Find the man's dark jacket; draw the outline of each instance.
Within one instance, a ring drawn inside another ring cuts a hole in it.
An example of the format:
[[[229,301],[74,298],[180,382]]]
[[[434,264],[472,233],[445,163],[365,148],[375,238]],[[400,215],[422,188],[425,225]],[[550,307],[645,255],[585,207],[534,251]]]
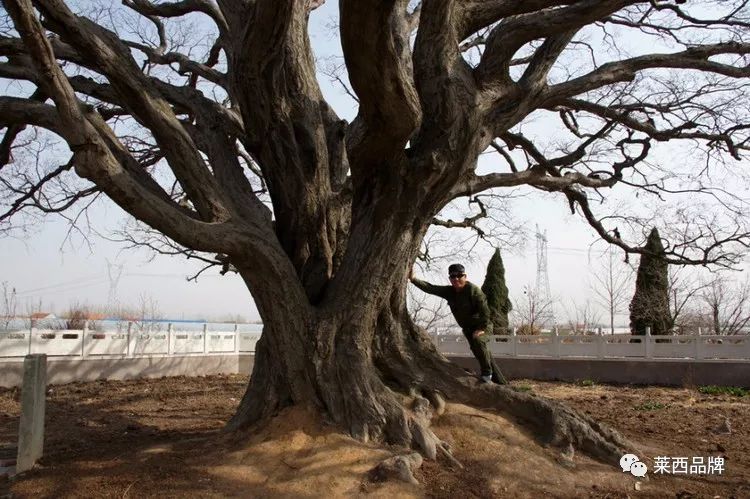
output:
[[[438,286],[415,278],[410,281],[423,291],[446,299],[453,314],[460,327],[465,331],[472,332],[482,330],[489,334],[490,320],[490,314],[486,297],[479,287],[467,281],[462,291],[457,291],[451,286]]]

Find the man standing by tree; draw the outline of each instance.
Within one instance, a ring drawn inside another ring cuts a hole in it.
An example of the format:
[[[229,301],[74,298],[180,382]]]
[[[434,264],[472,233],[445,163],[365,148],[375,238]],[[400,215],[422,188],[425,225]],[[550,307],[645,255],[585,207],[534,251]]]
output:
[[[480,365],[481,383],[488,383],[492,381],[503,385],[505,381],[498,369],[493,369],[493,363],[487,344],[488,338],[492,331],[492,325],[490,319],[490,312],[485,295],[480,288],[467,280],[464,266],[460,264],[453,264],[448,267],[450,286],[439,286],[414,278],[412,271],[409,277],[411,282],[424,292],[437,296],[447,300],[452,313],[468,342],[471,350]]]

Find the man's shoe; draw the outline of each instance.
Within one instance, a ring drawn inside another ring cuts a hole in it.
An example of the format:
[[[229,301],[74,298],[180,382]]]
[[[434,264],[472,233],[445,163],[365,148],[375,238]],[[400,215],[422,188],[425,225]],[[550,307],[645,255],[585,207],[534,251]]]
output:
[[[481,376],[480,379],[479,383],[482,384],[488,384],[492,382],[492,376],[490,375],[486,375],[488,376]]]

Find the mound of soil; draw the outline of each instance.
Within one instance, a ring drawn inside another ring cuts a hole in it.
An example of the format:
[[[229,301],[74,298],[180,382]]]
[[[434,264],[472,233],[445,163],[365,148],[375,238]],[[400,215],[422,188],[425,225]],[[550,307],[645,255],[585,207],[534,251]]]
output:
[[[370,481],[367,472],[381,461],[404,450],[356,442],[303,408],[287,409],[265,427],[235,435],[220,431],[235,409],[248,381],[245,375],[81,383],[49,387],[47,410],[45,454],[38,468],[0,484],[0,496],[25,497],[233,497],[338,497],[343,496],[406,497],[750,497],[750,397],[704,395],[693,389],[644,388],[517,381],[515,387],[558,399],[611,425],[640,446],[641,458],[652,469],[655,456],[724,456],[727,469],[720,475],[649,475],[646,481],[579,455],[574,458],[575,468],[568,467],[555,453],[540,446],[534,437],[503,415],[450,403],[445,414],[432,422],[435,432],[450,444],[463,469],[456,468],[441,457],[437,462],[426,461],[415,475],[421,484]],[[20,408],[18,390],[0,390],[0,447],[14,447]],[[721,427],[729,418],[731,434]]]

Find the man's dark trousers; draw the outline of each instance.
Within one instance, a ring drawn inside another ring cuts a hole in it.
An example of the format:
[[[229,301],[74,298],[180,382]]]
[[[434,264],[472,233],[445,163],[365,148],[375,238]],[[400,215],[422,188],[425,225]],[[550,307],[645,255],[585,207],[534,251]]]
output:
[[[489,339],[487,332],[475,339],[473,335],[473,331],[462,330],[473,354],[479,363],[482,376],[492,376],[492,382],[499,384],[508,384],[503,376],[499,368],[491,356],[487,343]]]
[[[479,363],[482,376],[490,376],[492,373],[492,361],[490,353],[486,343],[485,335],[475,338],[472,331],[462,330],[463,333],[468,343],[473,354]]]

